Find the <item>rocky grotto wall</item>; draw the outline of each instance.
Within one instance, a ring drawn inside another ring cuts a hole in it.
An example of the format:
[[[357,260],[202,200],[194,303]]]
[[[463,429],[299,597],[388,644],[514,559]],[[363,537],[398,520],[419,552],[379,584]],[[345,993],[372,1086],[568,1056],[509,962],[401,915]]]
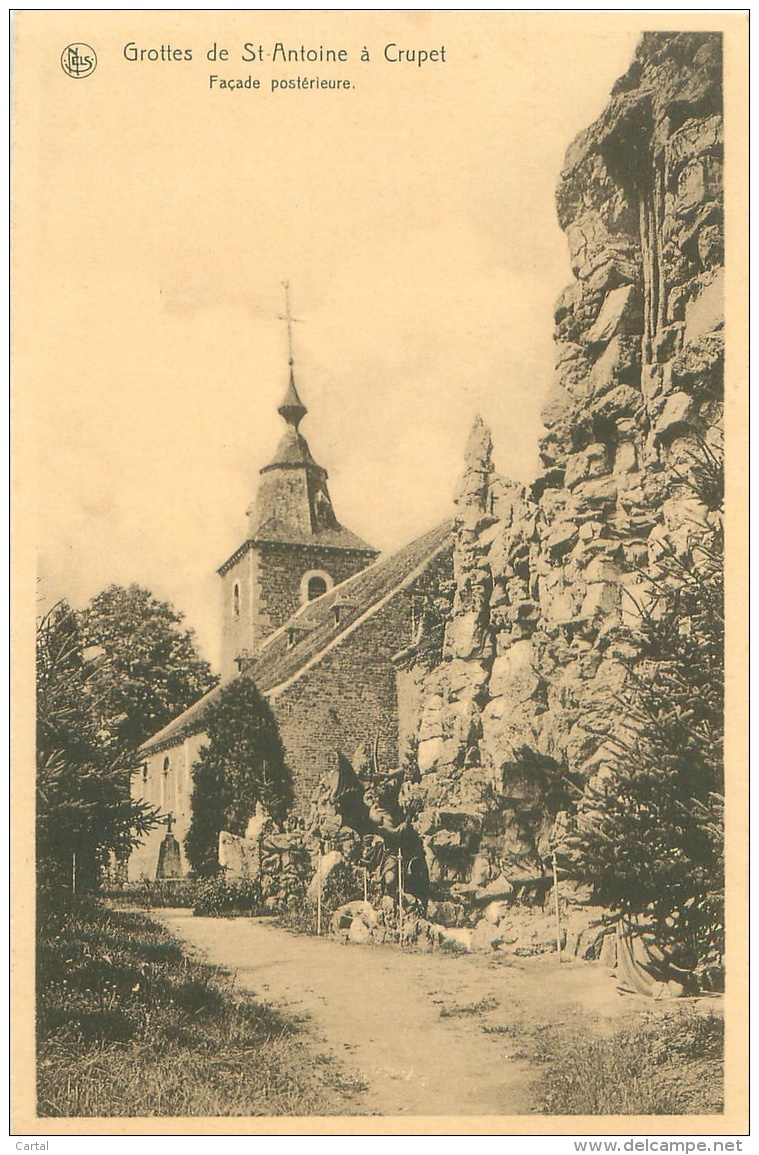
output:
[[[411,668],[421,700],[417,730],[419,781],[405,789],[419,811],[416,825],[424,839],[437,892],[496,897],[527,886],[544,872],[556,815],[566,807],[569,787],[603,774],[605,747],[583,722],[614,685],[625,653],[625,630],[649,597],[663,550],[684,555],[719,516],[693,494],[689,481],[701,445],[717,446],[722,435],[723,265],[721,38],[718,34],[645,34],[629,71],[615,86],[605,113],[570,145],[557,191],[558,218],[568,240],[573,280],[560,296],[555,310],[556,380],[543,409],[542,474],[529,491],[494,472],[489,432],[479,420],[470,438],[457,506],[455,590],[445,633],[443,662]]]

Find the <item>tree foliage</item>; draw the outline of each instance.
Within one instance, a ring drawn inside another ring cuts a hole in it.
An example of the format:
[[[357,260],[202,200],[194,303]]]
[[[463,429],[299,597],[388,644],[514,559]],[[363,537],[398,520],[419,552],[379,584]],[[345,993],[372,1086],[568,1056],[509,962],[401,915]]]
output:
[[[660,940],[677,947],[685,963],[701,968],[720,963],[724,945],[724,843],[723,839],[724,551],[720,518],[715,517],[686,551],[673,550],[659,560],[657,575],[651,580],[652,600],[641,612],[639,628],[630,635],[636,657],[626,660],[625,683],[593,712],[585,724],[602,738],[607,754],[605,776],[588,787],[577,814],[576,831],[570,841],[574,874],[593,885],[598,900],[613,909],[644,920],[654,927]],[[690,475],[700,486],[707,473],[714,507],[714,459]]]
[[[38,623],[36,696],[37,848],[38,879],[43,896],[72,886],[76,876],[78,890],[90,889],[96,884],[99,866],[108,853],[125,854],[155,823],[155,813],[147,805],[129,800],[129,771],[117,760],[102,737],[100,720],[103,707],[100,688],[93,664],[85,659],[77,616],[64,601],[52,608]]]
[[[130,800],[130,776],[137,746],[215,684],[207,663],[197,655],[192,631],[180,629],[182,615],[135,584],[127,588],[113,585],[95,597],[81,614],[61,601],[39,621],[37,636],[37,828],[39,877],[44,889],[55,890],[71,885],[75,869],[78,889],[90,889],[97,884],[100,867],[111,852],[122,858],[155,823],[157,812],[145,804]]]
[[[212,874],[218,870],[218,836],[223,829],[242,837],[259,801],[277,821],[281,821],[292,804],[292,780],[273,713],[250,678],[240,677],[226,686],[210,709],[206,727],[208,741],[193,769],[192,821],[185,840],[187,856],[194,870],[200,875]]]
[[[128,587],[112,585],[94,598],[79,617],[83,646],[93,653],[92,680],[97,685],[101,741],[114,758],[128,759],[142,742],[155,733],[210,689],[216,682],[208,663],[197,654],[193,630],[181,629],[183,615],[142,587],[133,584]]]

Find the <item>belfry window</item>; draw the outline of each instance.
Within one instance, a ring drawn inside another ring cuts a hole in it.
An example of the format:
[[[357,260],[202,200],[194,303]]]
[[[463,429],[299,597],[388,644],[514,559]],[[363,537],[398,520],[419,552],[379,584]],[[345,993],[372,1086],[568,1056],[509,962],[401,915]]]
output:
[[[240,591],[239,584],[235,583],[233,591],[233,611],[235,619],[240,617]]]
[[[321,596],[327,592],[327,582],[322,576],[314,576],[309,579],[308,586],[308,600],[311,601]]]
[[[302,575],[300,582],[300,598],[301,604],[306,604],[320,597],[333,588],[334,581],[331,575],[325,570],[312,569]]]

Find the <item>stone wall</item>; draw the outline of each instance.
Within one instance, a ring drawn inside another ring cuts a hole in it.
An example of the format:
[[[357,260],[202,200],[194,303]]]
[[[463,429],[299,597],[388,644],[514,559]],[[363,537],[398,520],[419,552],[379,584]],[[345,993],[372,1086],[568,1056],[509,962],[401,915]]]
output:
[[[379,737],[379,760],[384,771],[397,767],[407,751],[399,740],[399,697],[393,661],[405,642],[413,643],[422,599],[421,585],[434,579],[428,573],[412,586],[398,590],[385,606],[359,624],[355,630],[324,655],[308,671],[279,693],[269,696],[289,763],[296,775],[295,813],[306,815],[321,778],[336,768],[336,750],[351,758],[358,747]],[[437,585],[450,578],[450,557],[440,558],[433,565]]]
[[[222,677],[228,679],[238,672],[237,658],[245,652],[253,653],[263,640],[292,616],[304,600],[301,587],[304,574],[315,571],[329,578],[328,586],[337,584],[365,568],[375,558],[373,553],[325,547],[267,543],[248,547],[238,552],[231,564],[227,563],[220,574],[222,586]],[[235,601],[235,586],[238,590],[239,601]]]
[[[421,701],[417,731],[420,781],[406,792],[421,810],[417,824],[426,841],[433,885],[495,892],[544,872],[556,815],[567,805],[569,783],[590,782],[603,773],[608,751],[584,722],[615,687],[628,652],[625,631],[650,601],[663,551],[687,558],[696,540],[717,528],[720,513],[695,495],[692,479],[704,452],[720,453],[722,417],[723,311],[721,40],[719,34],[645,34],[629,71],[615,86],[605,113],[570,146],[557,191],[558,218],[568,240],[573,280],[560,296],[555,311],[556,375],[543,411],[542,474],[529,491],[495,474],[489,432],[478,420],[467,448],[465,474],[457,500],[457,534],[454,558],[455,595],[441,664],[416,672]]]
[[[181,870],[186,873],[188,865],[184,852],[184,838],[189,828],[191,816],[192,767],[206,738],[204,734],[194,734],[171,747],[154,753],[133,776],[131,782],[132,797],[158,807],[164,814],[171,812],[173,819],[173,832],[179,844]],[[166,827],[161,825],[149,833],[128,858],[128,875],[130,880],[155,879],[161,843],[166,833]]]
[[[335,586],[363,569],[374,560],[374,555],[366,552],[322,547],[267,543],[257,546],[258,558],[257,642],[287,621],[302,603],[301,582],[302,576],[312,570],[327,573]]]
[[[236,660],[240,654],[246,651],[252,652],[256,645],[260,632],[258,620],[259,560],[257,551],[251,547],[242,551],[237,559],[220,573],[221,591],[222,654],[221,665],[221,676],[225,680],[234,676],[238,671]]]

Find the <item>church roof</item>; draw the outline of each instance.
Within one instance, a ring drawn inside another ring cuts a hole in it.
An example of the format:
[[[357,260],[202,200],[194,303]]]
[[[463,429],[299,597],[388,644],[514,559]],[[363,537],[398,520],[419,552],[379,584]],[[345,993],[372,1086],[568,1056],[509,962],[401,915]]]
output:
[[[321,466],[314,460],[306,440],[293,426],[289,425],[281,438],[272,461],[260,471],[267,472],[278,467],[287,466],[307,467],[324,472]]]
[[[275,545],[300,546],[322,550],[354,551],[374,558],[379,553],[357,535],[339,525],[313,533],[302,532],[297,528],[272,518],[257,528],[255,537],[247,539],[218,569],[218,573],[223,574],[250,549],[262,545]]]
[[[316,546],[344,550],[355,550],[370,554],[374,557],[378,556],[378,551],[353,532],[340,525],[318,531],[313,534],[299,535],[295,532],[291,532],[289,528],[278,523],[276,519],[272,519],[259,527],[256,540],[259,544],[272,543],[300,544],[312,547]]]
[[[313,458],[307,441],[299,431],[299,423],[308,412],[297,391],[291,360],[288,390],[278,410],[286,425],[272,460],[260,470],[260,479],[256,499],[248,509],[248,539],[218,570],[222,574],[254,544],[271,543],[360,552],[373,558],[378,552],[356,535],[342,526],[336,518],[329,491],[327,471]]]
[[[319,598],[302,606],[283,626],[266,638],[243,672],[234,677],[251,677],[262,695],[272,698],[321,660],[324,655],[342,643],[364,620],[380,610],[394,595],[417,579],[434,559],[452,545],[454,525],[448,520],[395,553],[381,556],[377,561],[333,588]],[[232,679],[218,685],[141,746],[138,752],[144,757],[162,748],[174,745],[189,735],[202,731],[206,713]],[[350,608],[350,612],[337,614],[334,609],[338,606]],[[291,633],[300,640],[291,645]]]

